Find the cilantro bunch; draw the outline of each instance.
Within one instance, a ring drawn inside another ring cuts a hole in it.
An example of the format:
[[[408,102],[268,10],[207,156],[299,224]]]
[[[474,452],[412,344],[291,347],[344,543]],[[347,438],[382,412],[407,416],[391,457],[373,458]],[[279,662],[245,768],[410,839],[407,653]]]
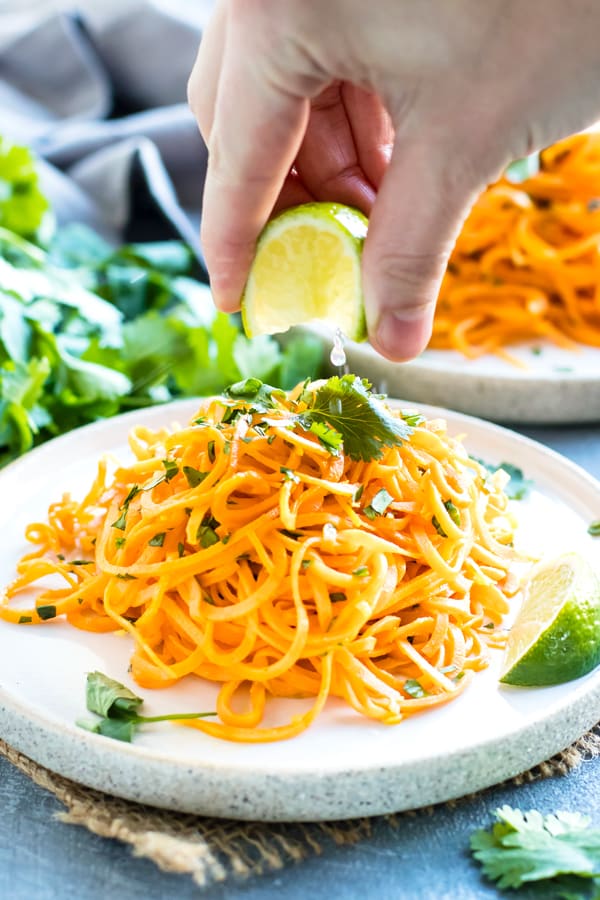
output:
[[[0,135],[0,226],[20,235],[33,238],[38,235],[43,222],[51,206],[39,187],[39,179],[33,155],[27,147],[16,145]]]
[[[310,335],[293,338],[283,350],[272,337],[245,338],[238,319],[216,312],[208,288],[193,277],[194,258],[187,246],[176,241],[124,246],[115,250],[87,228],[75,224],[58,232],[48,250],[43,250],[5,228],[0,228],[0,466],[45,440],[96,419],[180,397],[219,393],[229,384],[254,374],[287,390],[308,375],[318,375],[323,361],[323,343]]]

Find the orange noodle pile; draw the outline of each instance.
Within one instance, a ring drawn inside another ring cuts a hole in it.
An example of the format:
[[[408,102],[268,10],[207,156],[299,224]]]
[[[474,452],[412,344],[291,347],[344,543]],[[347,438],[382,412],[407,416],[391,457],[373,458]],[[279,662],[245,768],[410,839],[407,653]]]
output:
[[[518,582],[513,573],[513,521],[507,510],[504,472],[489,475],[446,430],[445,423],[389,411],[381,399],[371,398],[369,406],[402,423],[407,435],[369,460],[327,445],[301,418],[320,386],[316,383],[289,395],[273,391],[271,409],[254,411],[251,404],[228,396],[207,399],[188,427],[155,431],[136,426],[129,436],[134,460],[111,471],[105,458],[86,496],[79,500],[67,494],[50,506],[47,521],[29,525],[25,536],[38,548],[20,561],[16,580],[7,588],[0,616],[12,623],[40,624],[62,616],[76,628],[97,632],[127,631],[132,639],[131,671],[136,683],[146,688],[163,688],[190,674],[221,684],[217,705],[218,721],[200,719],[185,723],[208,734],[235,741],[271,741],[299,734],[313,721],[331,695],[342,699],[361,714],[389,725],[454,698],[468,683],[473,672],[488,666],[489,648],[502,644],[500,626]],[[273,727],[261,726],[268,698],[313,698],[311,709]],[[24,609],[21,595],[34,585],[38,593],[33,608]],[[37,584],[48,576],[60,577],[60,584]]]
[[[454,349],[472,358],[491,352],[514,361],[504,348],[524,340],[547,339],[564,348],[575,348],[578,343],[600,347],[600,133],[585,133],[561,141],[540,153],[540,170],[516,185],[505,176],[487,189],[477,201],[457,241],[441,289],[431,344],[433,348]]]

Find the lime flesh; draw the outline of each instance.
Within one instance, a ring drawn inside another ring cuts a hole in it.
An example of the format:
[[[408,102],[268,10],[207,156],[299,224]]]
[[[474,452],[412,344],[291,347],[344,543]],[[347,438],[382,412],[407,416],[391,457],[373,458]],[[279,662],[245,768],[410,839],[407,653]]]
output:
[[[353,208],[331,203],[309,203],[286,210],[268,223],[258,240],[256,253],[241,302],[244,330],[249,337],[283,332],[295,325],[316,320],[327,323],[351,339],[360,341],[367,337],[361,278],[361,253],[367,230],[367,220],[363,214]]]
[[[502,672],[500,680],[506,684],[528,686],[539,686],[563,683],[583,676],[600,664],[600,581],[587,561],[574,552],[542,565],[535,570],[528,584],[525,599],[509,635]]]

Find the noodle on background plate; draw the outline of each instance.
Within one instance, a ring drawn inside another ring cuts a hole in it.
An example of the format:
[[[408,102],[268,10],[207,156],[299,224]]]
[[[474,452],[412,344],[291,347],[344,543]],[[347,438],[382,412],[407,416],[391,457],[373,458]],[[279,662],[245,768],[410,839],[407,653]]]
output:
[[[337,447],[330,426],[311,428],[306,415],[317,396],[335,382],[343,387],[340,409],[360,381],[349,376],[284,394],[263,386],[260,403],[231,395],[206,400],[188,427],[155,431],[137,426],[129,436],[134,462],[116,467],[104,458],[86,496],[79,501],[66,494],[49,508],[47,521],[28,525],[25,537],[38,548],[20,560],[15,581],[6,589],[0,617],[19,625],[39,624],[63,616],[75,628],[98,632],[126,630],[134,641],[130,672],[137,683],[146,688],[167,687],[190,673],[221,685],[217,703],[218,722],[199,719],[184,724],[232,741],[273,741],[299,734],[316,718],[330,695],[342,698],[361,714],[389,725],[457,697],[477,671],[488,665],[490,648],[503,645],[501,622],[520,583],[511,568],[518,557],[512,547],[514,524],[503,488],[507,478],[502,471],[492,475],[468,455],[461,442],[447,434],[445,423],[388,409],[380,399],[368,394],[369,411],[392,422],[402,438],[379,442],[371,458],[365,458],[366,422]],[[268,697],[315,698],[311,710],[273,727],[261,726]],[[26,610],[13,601],[35,586],[35,606]],[[60,586],[43,584],[47,576],[60,577]]]
[[[441,288],[430,347],[453,350],[474,358],[490,352],[521,365],[505,348],[525,340],[546,339],[566,349],[576,349],[578,343],[600,347],[600,133],[589,132],[563,140],[540,153],[540,170],[516,184],[505,175],[478,198],[459,235]]]

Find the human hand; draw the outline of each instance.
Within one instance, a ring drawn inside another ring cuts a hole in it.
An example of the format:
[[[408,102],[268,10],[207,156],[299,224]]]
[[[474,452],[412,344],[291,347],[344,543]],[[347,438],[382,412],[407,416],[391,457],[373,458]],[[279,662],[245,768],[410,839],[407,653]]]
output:
[[[326,0],[220,0],[204,37],[189,85],[190,102],[210,152],[203,204],[202,241],[216,302],[228,312],[238,308],[259,233],[274,209],[313,199],[350,203],[371,214],[363,255],[363,284],[371,343],[385,356],[396,361],[417,356],[429,339],[437,293],[453,243],[475,197],[510,161],[584,127],[600,117],[600,55],[597,50],[600,6],[595,0],[456,0],[452,4],[439,0]]]

